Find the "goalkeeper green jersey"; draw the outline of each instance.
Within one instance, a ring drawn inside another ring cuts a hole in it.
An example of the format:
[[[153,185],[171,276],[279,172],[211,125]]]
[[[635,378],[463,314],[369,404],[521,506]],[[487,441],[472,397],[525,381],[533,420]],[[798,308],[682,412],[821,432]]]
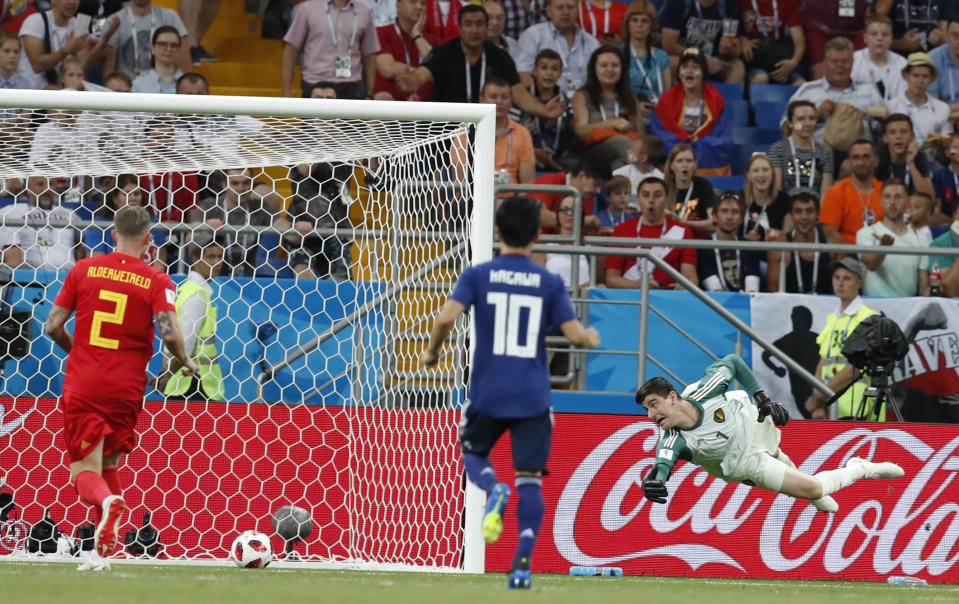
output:
[[[736,480],[739,463],[752,444],[758,427],[762,425],[757,420],[758,412],[745,390],[726,391],[730,385],[736,380],[749,392],[755,393],[760,387],[753,373],[738,355],[728,355],[709,366],[701,379],[684,390],[681,397],[695,406],[700,414],[699,421],[690,429],[670,429],[664,431],[657,446],[656,462],[651,478],[665,482],[680,459],[690,461],[702,467],[709,473],[728,480]]]

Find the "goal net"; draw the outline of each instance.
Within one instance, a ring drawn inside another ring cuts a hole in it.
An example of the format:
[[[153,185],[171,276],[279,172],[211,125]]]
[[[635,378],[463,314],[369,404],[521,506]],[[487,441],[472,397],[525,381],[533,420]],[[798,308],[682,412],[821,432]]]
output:
[[[147,260],[172,275],[182,296],[185,282],[208,283],[216,316],[213,340],[199,321],[184,329],[189,347],[223,377],[194,387],[148,385],[136,449],[122,461],[119,475],[128,509],[120,531],[128,540],[126,554],[185,560],[225,559],[234,537],[249,528],[269,534],[281,561],[287,548],[300,560],[368,566],[482,570],[482,551],[464,518],[468,499],[456,442],[457,412],[465,397],[468,324],[459,325],[436,371],[423,371],[416,364],[433,319],[465,264],[489,258],[492,233],[492,106],[476,106],[5,90],[0,100],[0,235],[4,264],[0,318],[3,397],[0,401],[0,490],[15,507],[0,507],[0,558],[89,547],[82,527],[96,518],[79,500],[69,478],[57,402],[62,390],[65,354],[42,332],[43,323],[70,267],[80,258],[112,252],[111,214],[124,204],[144,204],[156,221]],[[286,504],[306,509],[312,518],[300,541],[285,543],[270,526],[273,513]],[[26,536],[47,514],[69,540]],[[197,267],[217,245],[224,256],[210,281]],[[158,342],[147,374],[160,375],[163,361]]]

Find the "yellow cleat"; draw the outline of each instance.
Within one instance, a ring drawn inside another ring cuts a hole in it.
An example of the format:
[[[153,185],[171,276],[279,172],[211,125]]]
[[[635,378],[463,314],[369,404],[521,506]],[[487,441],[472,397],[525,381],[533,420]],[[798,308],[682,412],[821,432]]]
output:
[[[502,483],[497,483],[490,494],[483,521],[482,533],[485,541],[489,544],[495,543],[501,535],[503,527],[503,513],[510,495],[510,490],[508,486]]]

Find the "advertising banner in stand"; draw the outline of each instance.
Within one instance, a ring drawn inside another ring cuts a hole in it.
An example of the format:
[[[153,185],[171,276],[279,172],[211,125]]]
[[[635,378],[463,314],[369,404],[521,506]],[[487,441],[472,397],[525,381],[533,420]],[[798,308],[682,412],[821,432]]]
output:
[[[894,366],[892,374],[893,394],[902,403],[904,417],[910,421],[959,423],[959,307],[955,300],[943,298],[862,298],[863,302],[872,310],[883,313],[899,325],[908,343],[907,356]],[[834,297],[787,294],[761,294],[751,296],[751,325],[758,333],[814,374],[819,358],[815,337],[824,329],[828,315],[837,310],[838,299]],[[784,365],[753,342],[752,347],[752,368],[759,382],[771,397],[784,402],[790,409],[792,417],[809,417],[802,405],[812,390],[811,386],[787,370]],[[849,334],[835,334],[841,339]]]

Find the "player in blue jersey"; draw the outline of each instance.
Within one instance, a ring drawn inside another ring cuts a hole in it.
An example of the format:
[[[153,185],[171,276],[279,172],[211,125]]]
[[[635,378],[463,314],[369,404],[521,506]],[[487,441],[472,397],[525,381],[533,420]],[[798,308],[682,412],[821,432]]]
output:
[[[591,347],[599,346],[599,333],[593,328],[584,328],[577,318],[561,278],[531,260],[531,250],[540,228],[540,202],[522,197],[510,197],[496,211],[495,223],[503,245],[499,257],[465,270],[434,324],[428,346],[419,359],[424,366],[436,365],[441,347],[459,315],[472,306],[475,310],[476,340],[470,379],[470,403],[464,408],[459,432],[467,478],[489,494],[482,530],[487,543],[496,542],[503,528],[502,516],[511,488],[499,481],[487,457],[493,446],[506,430],[510,431],[518,497],[517,516],[519,539],[508,582],[509,588],[530,588],[530,558],[543,517],[544,505],[541,487],[550,449],[552,430],[551,389],[544,339],[550,326],[559,326],[565,336],[576,346]]]
[[[669,381],[661,377],[655,377],[643,384],[636,394],[636,402],[647,409],[649,418],[662,428],[654,467],[643,480],[642,487],[646,498],[657,503],[666,503],[667,490],[665,484],[677,462],[682,458],[700,466],[709,473],[728,482],[739,482],[810,501],[818,510],[836,513],[838,506],[830,494],[862,478],[897,478],[904,475],[902,468],[891,462],[874,463],[854,456],[841,468],[820,472],[813,476],[799,471],[779,446],[781,434],[777,426],[785,426],[788,420],[788,412],[779,402],[770,400],[761,388],[751,370],[739,356],[729,355],[709,366],[700,380],[688,386],[680,395]],[[745,390],[726,391],[730,384],[737,380]],[[754,407],[747,392],[753,393]]]

